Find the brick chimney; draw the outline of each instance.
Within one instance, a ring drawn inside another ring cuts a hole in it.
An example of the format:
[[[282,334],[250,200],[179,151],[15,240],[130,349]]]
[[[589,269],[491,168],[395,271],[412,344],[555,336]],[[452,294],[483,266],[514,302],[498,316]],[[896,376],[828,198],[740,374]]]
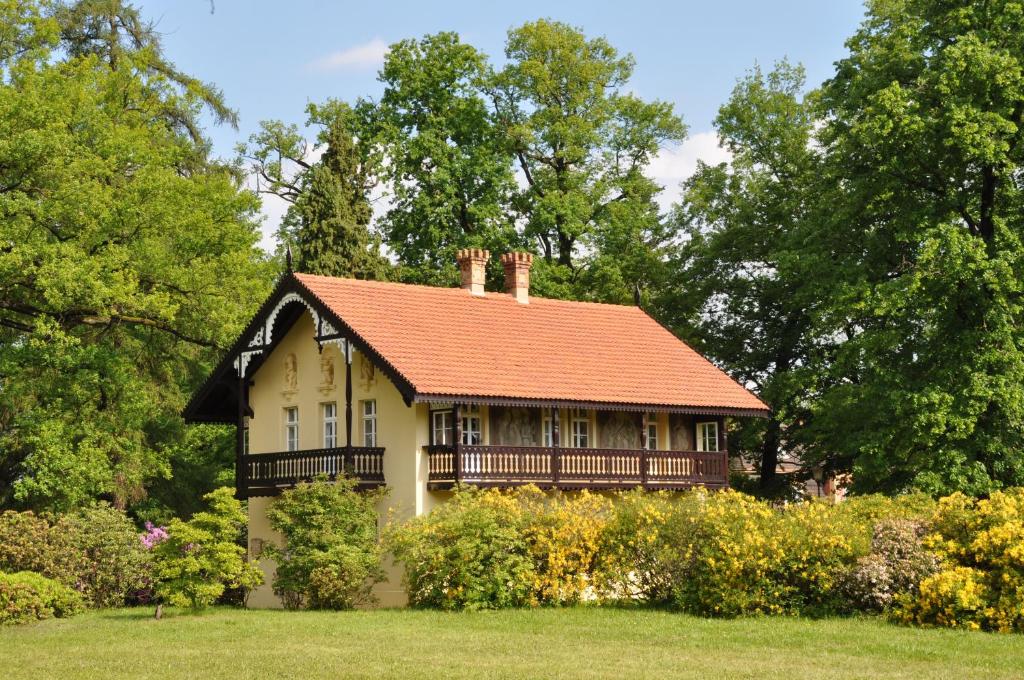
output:
[[[486,265],[490,257],[489,250],[474,248],[460,249],[456,254],[456,258],[461,274],[461,288],[468,291],[475,296],[483,296],[486,276]]]
[[[505,291],[514,296],[518,303],[528,304],[529,300],[530,270],[534,255],[524,252],[512,252],[501,255],[501,259],[505,274]]]

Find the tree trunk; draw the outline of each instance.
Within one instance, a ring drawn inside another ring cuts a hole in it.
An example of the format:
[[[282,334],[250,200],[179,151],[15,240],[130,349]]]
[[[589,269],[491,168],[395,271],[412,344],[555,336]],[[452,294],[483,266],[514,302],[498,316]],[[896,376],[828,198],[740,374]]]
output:
[[[762,447],[760,470],[759,488],[765,490],[773,487],[777,479],[777,468],[779,460],[780,428],[780,424],[776,418],[772,417],[769,421]]]

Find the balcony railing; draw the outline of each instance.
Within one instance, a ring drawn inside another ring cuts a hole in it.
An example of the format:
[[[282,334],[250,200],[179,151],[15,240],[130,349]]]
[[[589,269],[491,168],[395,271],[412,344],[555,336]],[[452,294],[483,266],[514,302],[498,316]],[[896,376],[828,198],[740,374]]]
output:
[[[640,486],[649,489],[681,489],[695,486],[724,487],[728,485],[728,461],[726,452],[668,451],[579,448],[459,445],[461,446],[427,446],[430,489],[449,488],[458,482],[482,486],[511,486],[529,484],[566,489],[626,489]]]
[[[299,482],[311,480],[322,473],[334,480],[341,472],[358,479],[360,488],[372,488],[384,485],[383,461],[384,447],[339,447],[334,448],[247,455],[243,457],[247,496],[276,495],[283,488],[293,486]]]

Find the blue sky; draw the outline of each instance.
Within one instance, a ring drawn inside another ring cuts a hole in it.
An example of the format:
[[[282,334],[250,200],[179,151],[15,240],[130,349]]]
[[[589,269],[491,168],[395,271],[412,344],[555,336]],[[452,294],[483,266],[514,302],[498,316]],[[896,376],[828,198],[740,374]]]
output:
[[[240,129],[222,127],[209,129],[216,153],[226,156],[266,118],[303,123],[306,102],[379,95],[380,88],[375,76],[389,42],[450,29],[500,62],[507,29],[544,16],[579,26],[590,36],[603,35],[622,52],[633,53],[638,64],[630,88],[643,98],[671,101],[689,126],[691,139],[678,148],[665,150],[650,172],[667,187],[665,204],[677,196],[676,185],[691,172],[697,158],[716,162],[724,158],[711,133],[714,115],[741,75],[756,63],[768,66],[783,57],[805,65],[810,85],[819,83],[831,74],[834,62],[845,54],[844,43],[864,17],[861,0],[738,0],[655,2],[626,0],[613,3],[583,2],[427,2],[272,0],[215,0],[212,15],[210,0],[139,0],[144,16],[156,21],[168,56],[184,71],[222,87],[229,104],[240,113]],[[281,207],[267,204],[265,233],[273,233]]]

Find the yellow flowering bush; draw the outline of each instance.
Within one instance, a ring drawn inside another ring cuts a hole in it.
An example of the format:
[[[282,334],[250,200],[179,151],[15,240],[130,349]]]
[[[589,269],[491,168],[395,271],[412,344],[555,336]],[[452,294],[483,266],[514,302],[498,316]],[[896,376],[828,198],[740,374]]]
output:
[[[902,621],[915,624],[981,629],[1005,632],[1024,631],[1024,488],[994,492],[989,499],[977,500],[958,493],[940,500],[932,522],[933,531],[925,537],[924,544],[942,559],[943,570],[921,582],[916,596],[905,598],[895,616]]]
[[[454,609],[479,609],[576,603],[587,597],[610,501],[589,493],[547,495],[535,487],[529,486],[511,491],[463,487],[455,491],[453,498],[430,513],[403,524],[390,526],[385,533],[385,546],[404,567],[406,585],[412,605]]]
[[[637,489],[619,494],[612,506],[610,515],[600,538],[600,545],[595,573],[595,584],[603,599],[621,601],[637,601],[656,604],[667,603],[671,595],[671,577],[666,567],[668,547],[662,536],[662,531],[669,516],[673,511],[673,496],[667,492],[650,493]]]
[[[610,502],[601,496],[584,491],[572,495],[560,494],[549,497],[531,485],[517,492],[516,496],[523,510],[524,536],[534,564],[534,602],[541,604],[570,604],[582,601],[593,592],[593,574],[603,531],[607,522]]]

